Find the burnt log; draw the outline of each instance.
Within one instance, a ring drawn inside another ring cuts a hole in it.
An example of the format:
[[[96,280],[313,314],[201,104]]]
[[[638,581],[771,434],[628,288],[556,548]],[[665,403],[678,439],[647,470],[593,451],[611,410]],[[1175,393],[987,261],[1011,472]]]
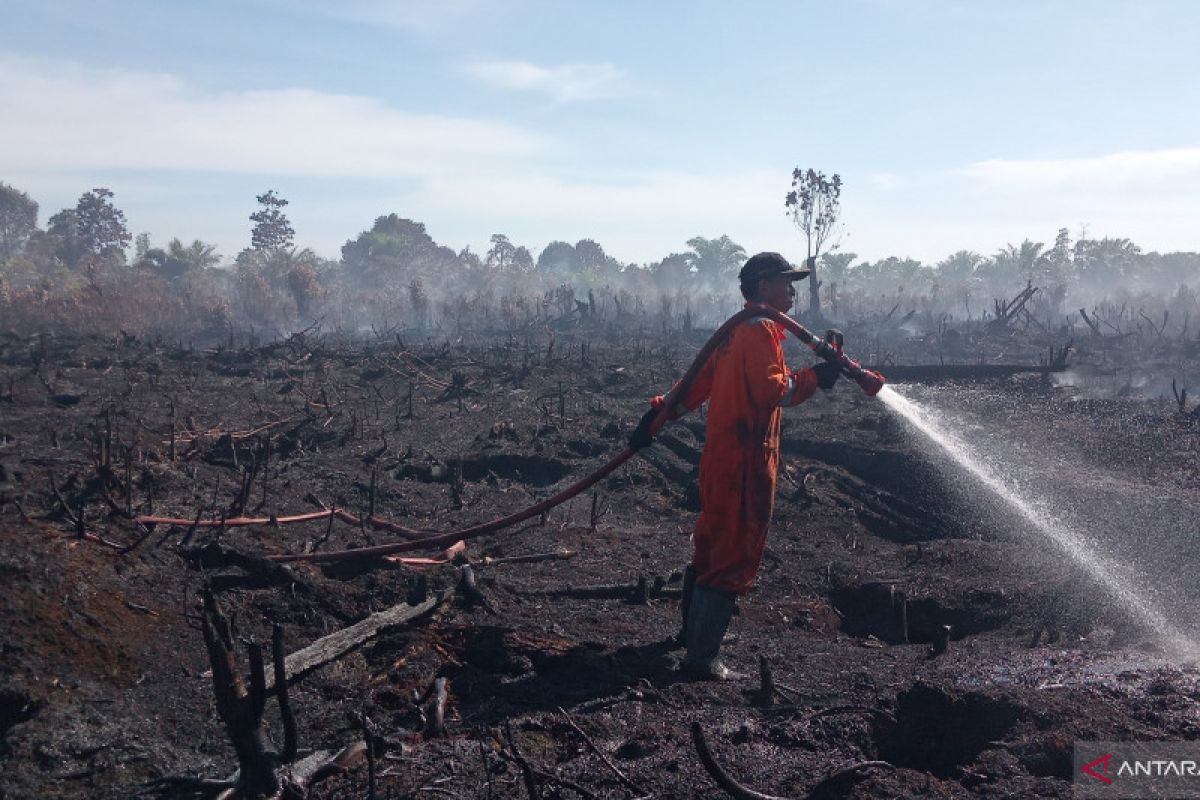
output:
[[[386,630],[414,620],[431,611],[448,598],[451,592],[447,591],[431,597],[419,605],[413,606],[403,603],[371,615],[362,621],[321,638],[306,647],[287,656],[285,660],[285,678],[290,681],[314,668],[337,658]],[[274,684],[273,679],[268,685],[268,690]],[[280,675],[277,668],[275,674]]]

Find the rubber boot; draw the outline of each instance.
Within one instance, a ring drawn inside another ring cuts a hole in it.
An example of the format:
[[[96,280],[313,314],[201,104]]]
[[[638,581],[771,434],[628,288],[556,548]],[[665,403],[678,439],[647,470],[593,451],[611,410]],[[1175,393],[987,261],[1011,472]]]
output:
[[[687,653],[680,667],[681,672],[692,678],[707,680],[735,680],[746,677],[731,670],[718,660],[719,649],[736,607],[737,598],[733,593],[700,584],[695,584],[687,621]]]
[[[680,607],[681,615],[681,628],[674,641],[675,647],[685,647],[687,642],[687,629],[688,617],[696,581],[697,573],[694,567],[690,564],[684,569]]]

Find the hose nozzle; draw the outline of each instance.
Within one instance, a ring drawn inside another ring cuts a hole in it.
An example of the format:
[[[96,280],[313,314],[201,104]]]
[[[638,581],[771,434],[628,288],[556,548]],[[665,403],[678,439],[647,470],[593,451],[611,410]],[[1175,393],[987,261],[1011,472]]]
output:
[[[881,373],[863,369],[855,378],[856,381],[865,394],[870,397],[876,396],[882,389],[887,381]]]

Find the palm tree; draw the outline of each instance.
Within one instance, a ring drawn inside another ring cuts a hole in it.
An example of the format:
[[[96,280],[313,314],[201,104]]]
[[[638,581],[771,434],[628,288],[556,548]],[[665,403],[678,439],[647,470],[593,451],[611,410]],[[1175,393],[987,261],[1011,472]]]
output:
[[[985,260],[984,256],[976,252],[968,250],[961,250],[954,253],[936,265],[939,276],[948,282],[959,283],[968,283],[973,279],[978,268]]]
[[[1099,283],[1110,281],[1118,281],[1133,275],[1136,270],[1136,263],[1141,256],[1141,249],[1128,238],[1105,238],[1098,240],[1079,239],[1075,246],[1075,261],[1080,277]]]
[[[173,238],[165,248],[151,248],[146,251],[140,265],[153,269],[169,280],[175,280],[192,271],[198,271],[215,266],[221,261],[216,251],[216,246],[196,240],[186,247],[179,238]]]
[[[977,271],[983,273],[997,284],[1006,286],[1032,281],[1035,274],[1035,265],[1044,245],[1026,239],[1019,246],[1008,243],[1003,247],[988,261],[982,264]]]

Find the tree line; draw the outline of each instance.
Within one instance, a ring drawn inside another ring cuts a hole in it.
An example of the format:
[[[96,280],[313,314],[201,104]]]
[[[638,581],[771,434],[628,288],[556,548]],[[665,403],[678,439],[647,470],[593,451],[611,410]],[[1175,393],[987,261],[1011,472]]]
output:
[[[249,221],[249,245],[230,259],[222,259],[215,246],[199,240],[155,244],[147,233],[134,237],[112,191],[102,187],[83,193],[74,207],[56,212],[40,227],[38,203],[19,189],[0,182],[0,309],[9,327],[32,331],[54,326],[152,330],[186,326],[201,333],[255,325],[284,331],[317,318],[351,329],[377,325],[451,329],[470,324],[517,324],[592,317],[616,319],[623,315],[659,315],[687,325],[713,323],[740,306],[736,275],[748,253],[727,235],[691,238],[684,249],[647,264],[619,262],[594,240],[552,241],[537,254],[497,232],[484,253],[449,248],[436,242],[422,223],[392,213],[382,216],[342,246],[339,259],[327,259],[295,243],[296,233],[286,213],[288,201],[272,190],[259,195]],[[1172,300],[1187,313],[1195,304],[1200,278],[1200,254],[1145,252],[1128,238],[1094,238],[1060,229],[1051,244],[1026,239],[989,255],[962,249],[933,264],[896,256],[870,261],[835,248],[821,249],[836,224],[840,177],[796,170],[786,206],[818,260],[807,313],[831,320],[860,318],[905,304],[953,320],[984,319],[994,298],[1010,296],[1029,284],[1040,288],[1034,311],[1051,320],[1077,303],[1116,302],[1150,292]]]

